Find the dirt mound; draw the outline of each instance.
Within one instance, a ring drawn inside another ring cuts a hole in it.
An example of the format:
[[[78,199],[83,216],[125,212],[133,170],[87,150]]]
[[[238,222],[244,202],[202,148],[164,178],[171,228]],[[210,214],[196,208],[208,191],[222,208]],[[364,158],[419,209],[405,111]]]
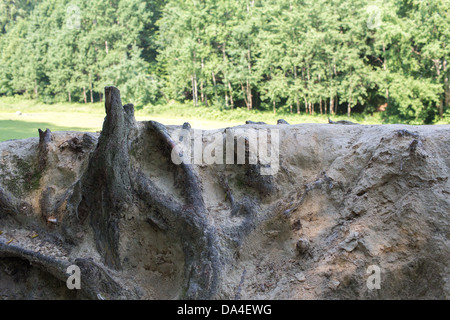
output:
[[[448,299],[450,292],[449,272],[450,146],[450,126],[362,125],[316,124],[280,125],[251,124],[219,130],[200,131],[184,126],[193,140],[200,133],[201,151],[220,157],[219,148],[212,152],[211,141],[225,140],[231,129],[236,133],[236,146],[242,138],[247,158],[245,164],[230,163],[216,164],[185,162],[174,164],[173,151],[183,154],[178,148],[180,126],[167,127],[155,122],[135,122],[132,105],[122,106],[117,88],[106,88],[106,118],[101,134],[70,132],[40,132],[40,138],[2,142],[0,148],[0,299],[84,298],[89,299],[170,299],[175,298],[206,299]],[[248,138],[237,129],[266,130],[270,137],[268,146],[275,146],[275,129],[279,140],[277,171],[265,176],[260,169],[275,166],[248,159],[251,148]],[[81,270],[81,290],[70,290],[66,287],[67,267],[76,264]],[[235,160],[239,155],[224,152],[222,156]]]

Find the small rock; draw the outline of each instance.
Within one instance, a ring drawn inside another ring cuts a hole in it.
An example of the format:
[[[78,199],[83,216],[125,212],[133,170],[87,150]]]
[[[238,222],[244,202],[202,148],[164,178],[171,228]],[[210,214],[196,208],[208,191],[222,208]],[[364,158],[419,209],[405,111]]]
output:
[[[360,235],[358,232],[351,232],[349,236],[342,242],[341,242],[339,246],[343,249],[347,251],[347,252],[351,252],[352,251],[358,246]]]
[[[76,237],[79,239],[83,239],[85,233],[81,231],[76,233]]]
[[[341,283],[337,280],[333,279],[334,280],[330,280],[328,284],[328,287],[333,290],[336,290],[340,284]]]
[[[296,246],[297,251],[301,254],[303,254],[307,252],[310,248],[310,243],[308,239],[306,238],[300,238],[297,243]]]
[[[131,267],[136,268],[138,266],[138,262],[135,260],[133,259],[129,261],[131,266]]]
[[[275,230],[269,230],[271,231],[267,231],[266,233],[269,237],[274,238],[278,236],[280,232],[281,231]]]
[[[352,240],[348,242],[344,242],[340,244],[340,247],[348,252],[350,252],[354,250],[357,246],[358,244],[358,240]]]
[[[89,133],[85,133],[82,137],[82,142],[83,148],[88,149],[90,146],[95,145],[97,144],[98,140],[95,136]]]
[[[134,289],[135,293],[140,297],[144,296],[145,293],[139,286],[135,286]]]
[[[21,116],[22,114],[22,112],[18,111],[16,111],[16,115]]]
[[[292,225],[292,229],[295,230],[300,230],[302,228],[302,224],[300,220],[301,219],[298,219],[294,221]]]
[[[331,277],[332,273],[332,272],[329,268],[329,270],[323,272],[323,276],[327,278],[328,279]]]
[[[248,121],[247,119],[246,124],[261,124],[262,125],[267,123],[264,122],[256,122],[249,120]]]
[[[289,124],[287,121],[283,119],[279,119],[277,122],[277,124]]]
[[[54,224],[57,224],[58,222],[57,218],[53,216],[51,216],[47,218],[47,222]]]
[[[300,282],[302,282],[306,281],[306,277],[303,272],[300,272],[295,274],[295,278]]]

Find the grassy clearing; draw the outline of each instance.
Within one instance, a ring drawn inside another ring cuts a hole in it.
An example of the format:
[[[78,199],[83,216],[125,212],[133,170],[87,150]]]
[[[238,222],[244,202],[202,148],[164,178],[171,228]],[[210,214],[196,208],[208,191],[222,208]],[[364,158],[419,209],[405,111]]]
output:
[[[244,108],[240,108],[233,110],[208,107],[193,107],[191,103],[183,104],[174,102],[161,106],[147,106],[142,109],[137,111],[137,114],[178,118],[185,119],[198,119],[221,122],[225,124],[229,123],[238,124],[245,123],[246,120],[261,121],[271,124],[276,124],[277,120],[281,118],[293,124],[300,123],[328,123],[327,115],[314,114],[316,115],[289,113],[278,111],[275,114],[270,111],[248,110]],[[376,114],[372,116],[356,114],[349,120],[356,122],[363,124],[382,124],[381,114]],[[348,120],[347,116],[339,115],[330,117],[334,120]]]
[[[85,104],[71,104],[67,103],[50,105],[40,103],[30,100],[24,100],[2,97],[0,100],[0,141],[12,139],[21,139],[31,137],[38,137],[38,128],[44,129],[48,128],[52,131],[71,131],[94,132],[101,130],[105,115],[104,107],[103,103]],[[168,125],[181,125],[186,121],[190,122],[194,128],[209,129],[217,128],[235,125],[242,123],[238,121],[231,121],[208,119],[203,119],[200,117],[187,117],[183,114],[179,115],[175,112],[171,112],[166,114],[160,112],[154,113],[146,109],[136,111],[136,118],[138,121],[151,120],[155,120]]]
[[[0,141],[12,139],[19,139],[38,136],[38,128],[44,129],[48,128],[52,131],[74,131],[93,132],[101,130],[105,114],[103,103],[86,104],[64,103],[48,105],[31,100],[9,97],[0,97]],[[271,124],[276,124],[277,120],[282,118],[292,124],[303,123],[328,123],[327,116],[321,115],[293,114],[282,112],[276,114],[272,112],[255,110],[249,111],[243,108],[232,110],[209,107],[194,107],[188,103],[184,104],[174,102],[161,106],[149,106],[136,110],[135,114],[138,121],[153,120],[169,125],[181,125],[187,120],[193,128],[206,129],[221,128],[243,124],[246,120],[261,121]],[[372,116],[356,114],[349,120],[364,124],[382,124],[383,121],[379,113]],[[332,116],[332,120],[348,120],[346,116]]]
[[[22,113],[22,115],[18,115],[14,112],[4,112],[0,111],[0,141],[12,139],[21,139],[31,137],[38,137],[38,128],[44,130],[48,128],[52,131],[71,131],[94,132],[101,130],[104,118],[104,114],[102,115],[90,113],[86,114],[79,112],[49,112],[27,113]],[[185,119],[146,115],[136,115],[137,121],[154,120],[169,125],[181,125],[186,121],[190,122],[193,128],[210,129],[240,124],[236,122],[228,122],[228,124],[222,121],[201,120],[197,119]]]

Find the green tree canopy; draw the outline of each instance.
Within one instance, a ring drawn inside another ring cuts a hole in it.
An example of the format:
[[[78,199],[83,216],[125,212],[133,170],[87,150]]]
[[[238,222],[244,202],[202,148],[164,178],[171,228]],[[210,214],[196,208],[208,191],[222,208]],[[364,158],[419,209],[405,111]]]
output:
[[[411,123],[431,123],[441,117],[450,116],[449,66],[450,44],[450,2],[446,0],[191,0],[113,0],[109,1],[65,0],[15,1],[5,0],[0,3],[0,95],[23,95],[48,102],[64,100],[88,102],[101,100],[104,85],[116,85],[122,89],[126,100],[141,106],[150,103],[164,103],[172,99],[215,108],[236,108],[315,113],[331,113],[374,112],[385,108],[384,117]]]

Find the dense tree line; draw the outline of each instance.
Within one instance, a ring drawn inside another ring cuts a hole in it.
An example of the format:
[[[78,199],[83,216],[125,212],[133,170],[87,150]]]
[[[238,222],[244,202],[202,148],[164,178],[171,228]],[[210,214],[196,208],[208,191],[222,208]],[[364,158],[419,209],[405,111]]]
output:
[[[170,100],[191,100],[193,104],[224,108],[241,108],[305,113],[346,113],[350,115],[353,110],[370,113],[380,109],[400,120],[429,123],[449,113],[450,94],[448,80],[450,72],[450,1],[446,0],[264,0],[93,0],[51,0],[29,1],[2,0],[0,7],[0,95],[22,94],[50,102],[59,100],[89,102],[101,100],[103,87],[112,84],[120,87],[126,99],[140,106],[149,103],[164,103]]]
[[[0,40],[1,57],[0,94],[23,94],[28,97],[39,98],[46,102],[61,101],[70,101],[91,102],[101,100],[104,86],[112,84],[119,86],[127,97],[137,104],[146,104],[155,98],[157,82],[151,75],[151,61],[155,60],[156,53],[155,36],[155,22],[158,18],[158,4],[140,0],[112,1],[94,0],[84,0],[76,1],[58,0],[22,1],[2,0],[1,11],[2,34]]]

